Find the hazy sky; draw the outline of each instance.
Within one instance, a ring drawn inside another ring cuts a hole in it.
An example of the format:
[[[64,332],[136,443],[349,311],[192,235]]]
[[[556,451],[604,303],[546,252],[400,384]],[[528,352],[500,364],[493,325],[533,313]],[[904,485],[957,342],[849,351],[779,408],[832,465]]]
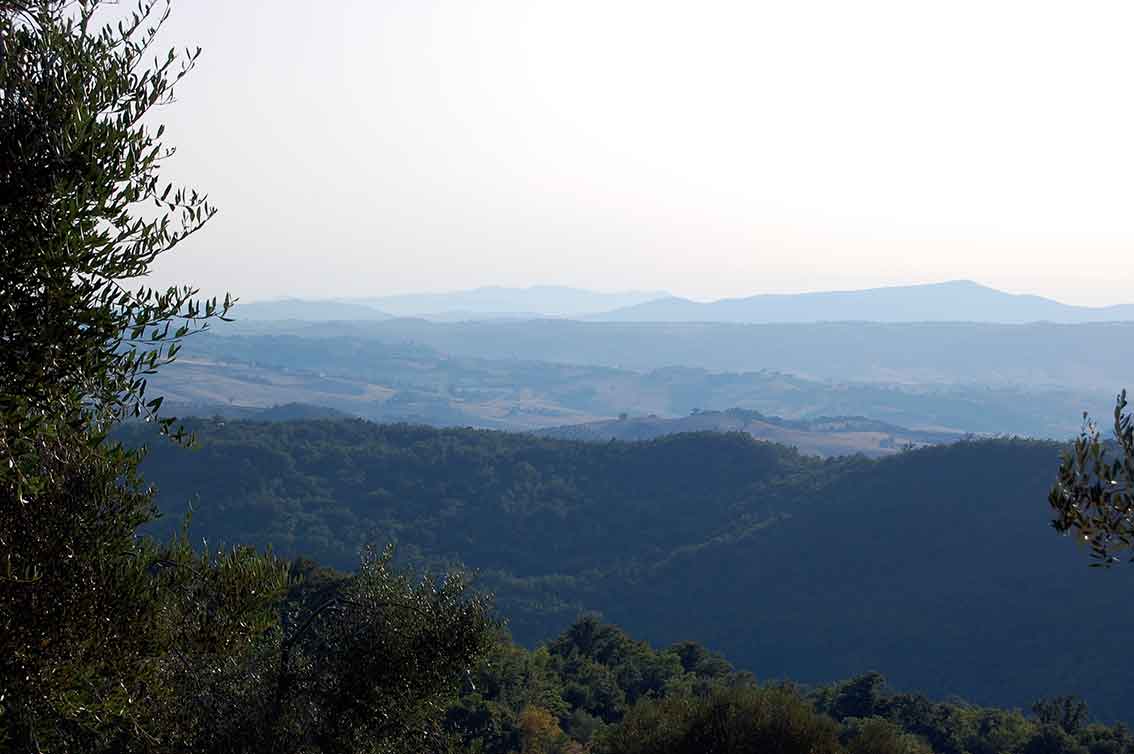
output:
[[[554,283],[604,289],[664,289],[695,298],[972,278],[1014,292],[1036,292],[1074,303],[1134,303],[1134,3],[1125,2],[882,1],[448,0],[177,0],[165,41],[203,46],[202,62],[163,117],[178,151],[175,176],[209,192],[222,211],[209,229],[160,264],[155,283],[192,281],[254,299],[278,296],[363,295],[479,286]]]

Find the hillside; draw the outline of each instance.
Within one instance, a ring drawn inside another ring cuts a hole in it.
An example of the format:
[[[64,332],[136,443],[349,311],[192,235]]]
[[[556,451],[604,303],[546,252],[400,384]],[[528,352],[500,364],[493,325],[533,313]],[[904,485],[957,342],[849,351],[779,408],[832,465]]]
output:
[[[1110,409],[1112,388],[1093,390],[1007,385],[957,384],[914,385],[815,381],[777,371],[716,372],[701,368],[668,368],[645,371],[549,362],[453,356],[424,345],[393,343],[365,336],[261,335],[189,338],[179,360],[152,379],[152,387],[181,415],[247,417],[249,412],[289,403],[317,405],[368,419],[526,431],[612,419],[622,414],[680,418],[695,410],[720,411],[737,408],[793,420],[811,420],[825,416],[860,416],[913,430],[1019,434],[1038,437],[1065,438],[1077,432],[1084,409],[1098,415]]]
[[[1019,324],[1034,322],[1075,323],[1134,320],[1134,305],[1099,307],[1074,306],[1038,296],[1009,294],[965,279],[943,283],[858,290],[787,294],[768,294],[703,303],[672,297],[646,302],[593,316],[600,321],[647,322],[790,323],[851,321],[890,322],[973,322]]]
[[[689,416],[668,419],[655,416],[630,417],[557,427],[538,431],[540,436],[594,442],[651,440],[668,435],[697,432],[742,432],[756,439],[794,447],[804,454],[827,456],[849,455],[861,453],[870,457],[879,457],[926,445],[954,442],[964,437],[960,433],[917,431],[862,417],[821,417],[805,420],[788,420],[741,409],[730,409],[726,411],[695,411]]]
[[[1089,570],[1084,552],[1050,532],[1045,498],[1059,452],[1056,445],[1018,441],[984,441],[921,449],[882,460],[817,460],[738,434],[682,434],[642,443],[579,443],[491,432],[379,425],[350,421],[200,424],[202,449],[187,453],[157,442],[142,470],[157,485],[168,531],[195,495],[193,537],[273,546],[284,555],[302,554],[348,569],[365,541],[398,541],[403,558],[420,564],[458,561],[481,570],[481,585],[494,589],[518,639],[529,643],[554,634],[584,610],[595,610],[653,642],[698,639],[764,678],[786,677],[813,683],[877,669],[900,687],[1013,707],[1056,692],[1081,694],[1106,718],[1129,715],[1122,703],[1132,668],[1124,643],[1134,612],[1126,597],[1134,586],[1134,570]],[[130,428],[130,441],[143,440],[142,428]]]

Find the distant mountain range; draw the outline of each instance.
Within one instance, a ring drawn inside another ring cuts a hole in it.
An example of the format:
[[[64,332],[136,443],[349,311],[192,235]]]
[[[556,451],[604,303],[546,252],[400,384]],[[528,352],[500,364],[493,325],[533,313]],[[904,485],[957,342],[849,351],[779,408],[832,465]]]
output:
[[[490,286],[468,290],[439,293],[421,293],[353,299],[349,303],[363,304],[396,316],[444,320],[527,317],[580,317],[632,306],[668,297],[668,293],[656,291],[632,291],[607,293],[561,286],[536,286],[525,288]]]
[[[965,279],[931,284],[795,294],[765,294],[700,303],[659,292],[636,291],[608,293],[558,286],[535,286],[527,288],[488,287],[444,293],[426,293],[352,299],[315,300],[287,299],[239,304],[233,316],[244,321],[293,320],[316,322],[341,321],[371,321],[395,318],[417,318],[440,322],[499,320],[527,320],[544,318],[583,319],[599,322],[714,323],[754,324],[836,322],[977,322],[1005,324],[1044,322],[1071,324],[1094,322],[1134,321],[1134,304],[1099,307],[1073,306],[1040,296],[1009,294]]]
[[[643,417],[631,417],[550,428],[538,431],[537,435],[559,439],[597,442],[618,441],[645,441],[671,435],[693,432],[741,432],[758,439],[797,448],[801,453],[829,457],[861,453],[869,457],[881,457],[918,447],[952,442],[962,439],[963,435],[951,432],[911,430],[891,424],[862,417],[821,417],[803,420],[790,420],[742,409],[731,409],[724,411],[696,411],[689,416],[674,418],[664,418],[654,415]]]
[[[895,322],[980,322],[1010,324],[1038,322],[1069,323],[1134,321],[1134,305],[1095,307],[1074,306],[1038,296],[1009,294],[966,279],[940,283],[859,290],[787,294],[766,294],[701,303],[681,298],[671,297],[637,304],[590,317],[599,321],[649,322],[790,323],[849,321]]]

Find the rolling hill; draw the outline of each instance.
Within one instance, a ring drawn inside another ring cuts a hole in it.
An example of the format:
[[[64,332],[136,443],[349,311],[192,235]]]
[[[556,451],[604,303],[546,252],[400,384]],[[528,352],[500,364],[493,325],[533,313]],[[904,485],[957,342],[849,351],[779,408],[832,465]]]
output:
[[[424,346],[453,357],[587,365],[641,371],[683,366],[718,372],[778,371],[812,379],[842,383],[865,382],[914,385],[985,385],[1097,390],[1112,395],[1129,379],[1134,352],[1134,322],[1113,323],[1004,325],[973,323],[819,323],[765,324],[584,322],[552,319],[441,323],[407,318],[372,322],[324,323],[238,322],[216,328],[215,335],[291,335],[307,338],[348,338]]]
[[[1110,389],[1096,391],[973,384],[912,385],[814,381],[777,371],[717,372],[704,369],[676,367],[644,371],[533,361],[455,357],[422,345],[395,343],[364,336],[302,337],[289,335],[201,336],[189,338],[179,360],[151,379],[151,390],[166,397],[168,409],[181,414],[246,418],[249,412],[289,403],[311,404],[374,420],[518,430],[534,430],[613,419],[622,414],[682,418],[695,410],[722,411],[737,408],[793,420],[811,420],[825,416],[861,416],[913,430],[1016,434],[1064,439],[1078,431],[1084,409],[1099,417],[1112,408]]]

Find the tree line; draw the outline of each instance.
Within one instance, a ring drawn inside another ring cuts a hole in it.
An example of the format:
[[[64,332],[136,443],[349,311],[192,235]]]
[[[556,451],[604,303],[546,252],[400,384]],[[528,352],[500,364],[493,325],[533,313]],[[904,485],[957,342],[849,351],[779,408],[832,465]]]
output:
[[[894,691],[879,673],[870,672],[833,684],[805,687],[786,682],[761,682],[697,643],[685,641],[658,650],[593,617],[582,617],[555,638],[533,650],[521,648],[502,636],[445,718],[462,751],[502,754],[512,752],[550,754],[626,754],[772,751],[839,754],[992,754],[1117,754],[1134,751],[1134,734],[1124,725],[1107,726],[1091,720],[1088,708],[1080,699],[1064,696],[1037,700],[1028,711],[988,708],[959,701],[935,702],[921,695]]]

